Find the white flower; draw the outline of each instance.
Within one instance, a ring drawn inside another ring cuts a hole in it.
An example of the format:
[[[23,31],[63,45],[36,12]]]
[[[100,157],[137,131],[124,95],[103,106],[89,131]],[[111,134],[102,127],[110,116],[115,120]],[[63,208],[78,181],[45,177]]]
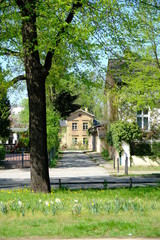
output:
[[[43,202],[41,201],[43,200],[39,199],[39,203]]]
[[[58,198],[56,198],[55,201],[57,203],[61,203],[61,200]]]
[[[45,201],[46,206],[49,206],[49,202],[47,201]]]
[[[51,204],[53,204],[53,201],[51,201]]]
[[[74,203],[78,203],[78,200],[76,199],[75,198]]]
[[[22,203],[19,199],[18,204],[21,208],[22,204]]]

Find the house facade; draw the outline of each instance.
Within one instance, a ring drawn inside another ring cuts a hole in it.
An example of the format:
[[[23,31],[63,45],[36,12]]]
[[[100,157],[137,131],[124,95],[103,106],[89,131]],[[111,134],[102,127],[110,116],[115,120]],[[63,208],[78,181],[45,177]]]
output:
[[[89,143],[89,138],[88,129],[92,126],[93,126],[94,115],[85,110],[80,109],[72,113],[67,117],[66,121],[62,121],[60,122],[61,128],[61,141],[60,145],[62,149],[92,149],[92,143]]]

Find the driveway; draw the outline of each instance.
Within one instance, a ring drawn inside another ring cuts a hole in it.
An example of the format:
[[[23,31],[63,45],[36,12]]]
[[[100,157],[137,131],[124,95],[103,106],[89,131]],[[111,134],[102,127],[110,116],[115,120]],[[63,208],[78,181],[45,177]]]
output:
[[[88,155],[83,152],[71,152],[67,151],[63,153],[58,162],[58,164],[56,168],[54,169],[50,169],[50,176],[57,177],[70,177],[68,178],[75,177],[86,177],[105,176],[109,176],[109,175],[106,169],[102,167],[99,166],[96,162],[92,160],[89,155]]]

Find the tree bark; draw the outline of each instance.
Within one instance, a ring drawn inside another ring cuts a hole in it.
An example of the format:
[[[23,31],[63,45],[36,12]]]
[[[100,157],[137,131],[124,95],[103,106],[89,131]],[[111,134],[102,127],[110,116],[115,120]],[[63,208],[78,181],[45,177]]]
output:
[[[45,80],[41,78],[43,77],[38,77],[39,73],[37,72],[37,79],[35,76],[33,81],[30,79],[27,83],[28,92],[29,100],[29,108],[30,116],[29,120],[30,146],[30,156],[31,176],[31,189],[35,192],[50,192],[50,186],[48,166],[47,144],[46,133],[46,110],[45,87]],[[34,71],[37,71],[36,68]]]

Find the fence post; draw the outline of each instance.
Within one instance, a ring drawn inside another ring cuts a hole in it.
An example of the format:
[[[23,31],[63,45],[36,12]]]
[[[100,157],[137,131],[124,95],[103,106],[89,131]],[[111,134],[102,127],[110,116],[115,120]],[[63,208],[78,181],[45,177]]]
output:
[[[128,175],[128,157],[126,155],[125,164],[125,174]]]
[[[22,150],[22,169],[24,166],[24,156],[23,147]]]
[[[117,158],[117,172],[119,172],[119,158]]]
[[[132,188],[132,178],[129,179],[130,184],[130,188]]]
[[[113,167],[115,170],[115,155],[113,158]]]
[[[122,155],[121,157],[121,151],[119,154],[119,164],[121,167],[122,163],[122,157],[121,159]]]
[[[61,182],[61,179],[59,179],[59,189],[61,189],[61,184],[62,186]]]

